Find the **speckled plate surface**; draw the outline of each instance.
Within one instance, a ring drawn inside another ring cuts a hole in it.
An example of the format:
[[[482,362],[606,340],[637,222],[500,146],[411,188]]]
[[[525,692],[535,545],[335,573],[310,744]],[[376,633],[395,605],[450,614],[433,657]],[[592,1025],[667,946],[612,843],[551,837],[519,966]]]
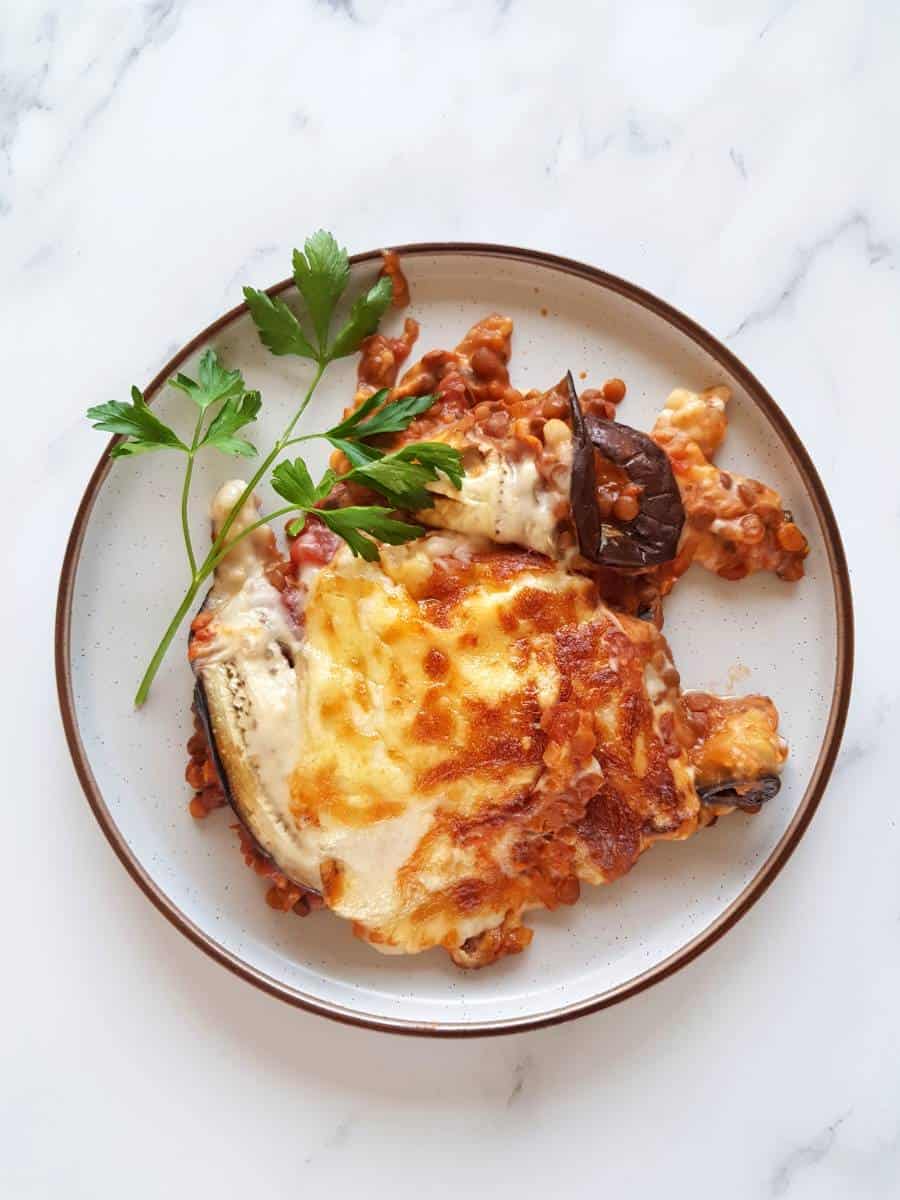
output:
[[[387,959],[354,939],[348,925],[325,913],[303,920],[268,909],[262,882],[242,865],[227,809],[198,824],[188,816],[184,745],[191,731],[191,673],[177,643],[141,712],[131,702],[140,673],[186,581],[178,522],[179,456],[160,454],[98,464],[76,518],[62,571],[57,621],[57,673],[65,731],[87,798],[119,858],[155,905],[195,943],[233,971],[283,999],[339,1019],[393,1031],[451,1035],[505,1032],[563,1020],[623,999],[677,969],[726,931],[765,889],[788,858],[821,798],[842,734],[852,671],[852,616],[847,569],[832,511],[814,468],[786,418],[751,373],[711,336],[660,301],[623,281],[569,260],[504,247],[444,245],[406,247],[402,254],[422,332],[417,350],[453,345],[476,318],[495,309],[515,319],[512,379],[518,387],[547,387],[569,367],[591,387],[616,374],[629,383],[621,419],[646,430],[674,385],[698,389],[723,381],[733,389],[728,436],[717,461],[776,486],[811,542],[807,576],[796,586],[765,576],[729,584],[695,568],[666,603],[666,629],[685,687],[733,693],[760,691],[775,699],[791,750],[780,795],[755,818],[736,814],[683,844],[659,844],[621,881],[600,890],[586,887],[577,907],[529,915],[536,937],[527,952],[477,973],[462,973],[441,952]],[[178,369],[189,373],[209,344],[264,394],[264,409],[254,440],[263,447],[276,438],[307,376],[304,363],[267,354],[242,306],[225,315],[169,362],[146,391],[165,420],[184,425],[184,399],[163,384]],[[352,395],[355,361],[332,367],[305,418],[308,428],[324,428]],[[220,482],[236,473],[233,461],[209,454],[197,464],[193,518],[197,544],[203,544],[206,501]],[[377,274],[376,254],[354,258],[353,285]]]

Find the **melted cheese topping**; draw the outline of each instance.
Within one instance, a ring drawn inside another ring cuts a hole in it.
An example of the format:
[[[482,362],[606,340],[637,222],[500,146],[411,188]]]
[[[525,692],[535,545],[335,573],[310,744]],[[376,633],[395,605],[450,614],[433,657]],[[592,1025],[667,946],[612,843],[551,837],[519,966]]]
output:
[[[416,514],[426,523],[440,528],[490,537],[497,543],[524,546],[551,557],[556,555],[558,539],[558,523],[555,512],[558,501],[568,492],[568,476],[563,480],[565,491],[557,492],[548,488],[539,474],[534,459],[527,457],[517,461],[507,459],[493,451],[480,471],[467,474],[459,491],[450,485],[431,485],[430,490],[437,492],[439,488],[448,498],[437,500],[433,508]]]
[[[523,546],[550,557],[558,557],[560,524],[558,513],[567,510],[572,458],[571,439],[559,440],[552,450],[544,450],[548,459],[552,453],[553,469],[540,472],[534,458],[526,453],[516,460],[503,454],[495,444],[469,430],[464,436],[451,430],[440,439],[462,450],[467,472],[458,490],[446,479],[428,485],[428,490],[439,496],[432,509],[418,511],[417,518],[434,527],[486,537],[499,544]]]
[[[709,697],[707,708],[707,732],[705,738],[694,747],[692,758],[700,785],[714,785],[729,781],[752,780],[780,773],[787,756],[787,745],[778,734],[778,714],[772,701],[765,697],[752,695],[744,697]]]
[[[538,904],[554,904],[577,888],[574,850],[548,866],[545,832],[580,814],[603,780],[601,738],[623,739],[616,683],[639,687],[648,715],[654,707],[644,693],[643,650],[632,663],[621,619],[599,604],[591,582],[527,552],[499,550],[478,539],[444,532],[400,547],[384,547],[376,564],[353,558],[346,546],[308,579],[304,629],[290,629],[280,595],[246,559],[240,588],[230,571],[214,597],[214,633],[197,664],[210,689],[213,670],[225,679],[253,787],[238,804],[254,836],[287,875],[322,892],[331,909],[353,922],[356,932],[383,950],[414,952],[440,943],[452,949]],[[597,716],[579,716],[573,697],[593,680]],[[648,652],[658,634],[636,622],[636,640]]]
[[[379,565],[354,560],[345,549],[318,578],[310,594],[298,679],[302,747],[289,787],[292,821],[340,865],[340,885],[331,907],[395,941],[396,923],[434,891],[473,871],[478,864],[462,845],[430,852],[428,866],[404,886],[396,876],[410,858],[438,813],[468,820],[488,806],[501,811],[534,788],[542,767],[541,716],[559,696],[559,676],[550,648],[533,642],[526,651],[515,651],[521,632],[513,613],[518,599],[530,590],[573,615],[590,585],[549,572],[521,570],[511,579],[485,580],[479,588],[465,587],[472,568],[461,559],[457,571],[425,552],[429,541],[384,551]],[[378,827],[378,854],[360,832]],[[404,929],[403,945],[423,933]]]

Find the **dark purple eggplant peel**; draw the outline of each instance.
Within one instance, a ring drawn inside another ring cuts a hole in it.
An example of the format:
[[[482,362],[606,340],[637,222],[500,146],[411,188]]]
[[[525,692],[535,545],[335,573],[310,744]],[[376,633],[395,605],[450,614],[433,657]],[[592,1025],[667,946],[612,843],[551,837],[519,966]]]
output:
[[[217,775],[219,784],[230,806],[236,811],[227,772],[221,757],[213,728],[209,702],[202,678],[197,678],[194,689],[193,708],[201,724],[211,759]]]
[[[570,491],[570,502],[582,556],[594,562],[615,567],[645,568],[671,561],[676,555],[685,516],[684,509],[668,456],[649,436],[626,425],[583,413],[571,373],[567,374],[567,383],[573,430],[573,460]],[[602,520],[597,506],[594,449],[626,473],[631,481],[641,487],[639,514],[631,521]]]
[[[731,780],[697,789],[701,803],[733,806],[752,813],[758,812],[764,803],[773,798],[780,790],[781,782],[779,776],[764,776],[749,783]]]

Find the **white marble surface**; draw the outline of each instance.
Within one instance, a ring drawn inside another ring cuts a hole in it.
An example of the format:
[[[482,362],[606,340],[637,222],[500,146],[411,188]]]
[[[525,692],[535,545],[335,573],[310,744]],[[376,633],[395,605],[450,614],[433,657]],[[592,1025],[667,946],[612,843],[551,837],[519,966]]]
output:
[[[6,510],[28,514],[10,526],[3,626],[15,629],[3,707],[7,732],[3,890],[5,969],[0,1001],[0,1195],[14,1197],[296,1196],[315,1189],[339,1196],[569,1195],[862,1198],[900,1195],[900,844],[891,753],[899,700],[896,628],[883,628],[899,582],[900,169],[896,153],[900,9],[896,4],[769,0],[679,3],[405,0],[107,3],[18,0],[0,21],[0,269]],[[662,294],[725,338],[778,397],[818,463],[844,529],[859,616],[856,690],[843,754],[818,816],[781,878],[726,939],[667,982],[615,1009],[542,1033],[473,1042],[425,1043],[343,1028],[275,1003],[207,960],[154,912],[113,857],[80,794],[58,724],[51,667],[52,599],[71,516],[100,446],[80,413],[153,374],[176,346],[239,298],[239,284],[281,278],[294,241],[326,222],[355,250],[395,241],[455,238],[512,242],[586,258]]]

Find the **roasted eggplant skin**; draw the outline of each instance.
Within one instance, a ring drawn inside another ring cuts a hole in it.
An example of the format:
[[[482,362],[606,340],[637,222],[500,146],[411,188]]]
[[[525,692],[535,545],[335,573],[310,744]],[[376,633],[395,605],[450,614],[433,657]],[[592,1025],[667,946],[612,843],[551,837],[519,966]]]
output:
[[[227,772],[220,753],[213,727],[209,702],[201,672],[195,669],[195,684],[193,696],[193,708],[201,724],[220,786],[230,806],[235,809]],[[189,659],[193,664],[196,632],[193,623],[188,638]],[[209,611],[211,591],[206,594],[197,615]]]
[[[770,775],[748,782],[730,780],[697,789],[701,804],[732,806],[751,813],[757,813],[764,803],[774,798],[780,790],[781,782],[779,776]]]
[[[668,456],[649,436],[629,426],[583,413],[571,373],[567,373],[567,386],[573,427],[573,459],[570,496],[572,512],[582,555],[591,561],[609,566],[646,569],[675,559],[685,518],[684,508]],[[612,518],[604,523],[601,519],[596,500],[595,449],[624,471],[642,489],[639,514],[630,522],[619,522]]]
[[[211,700],[207,690],[207,684],[202,673],[196,680],[194,691],[194,705],[204,731],[212,760],[222,789],[232,810],[257,850],[269,861],[275,862],[254,834],[251,821],[239,801],[240,784],[233,787],[225,758],[232,757],[232,768],[239,773],[241,765],[235,757],[229,755],[225,747],[230,739],[222,737],[223,731],[220,726],[217,733],[218,720],[212,715],[214,711],[221,713],[225,711],[223,705]],[[215,689],[216,683],[210,678],[210,685]]]
[[[219,749],[213,726],[208,696],[202,679],[198,678],[195,683],[194,692],[194,709],[200,721],[207,743],[212,761],[221,787],[230,806],[236,811],[234,799],[225,767]]]

